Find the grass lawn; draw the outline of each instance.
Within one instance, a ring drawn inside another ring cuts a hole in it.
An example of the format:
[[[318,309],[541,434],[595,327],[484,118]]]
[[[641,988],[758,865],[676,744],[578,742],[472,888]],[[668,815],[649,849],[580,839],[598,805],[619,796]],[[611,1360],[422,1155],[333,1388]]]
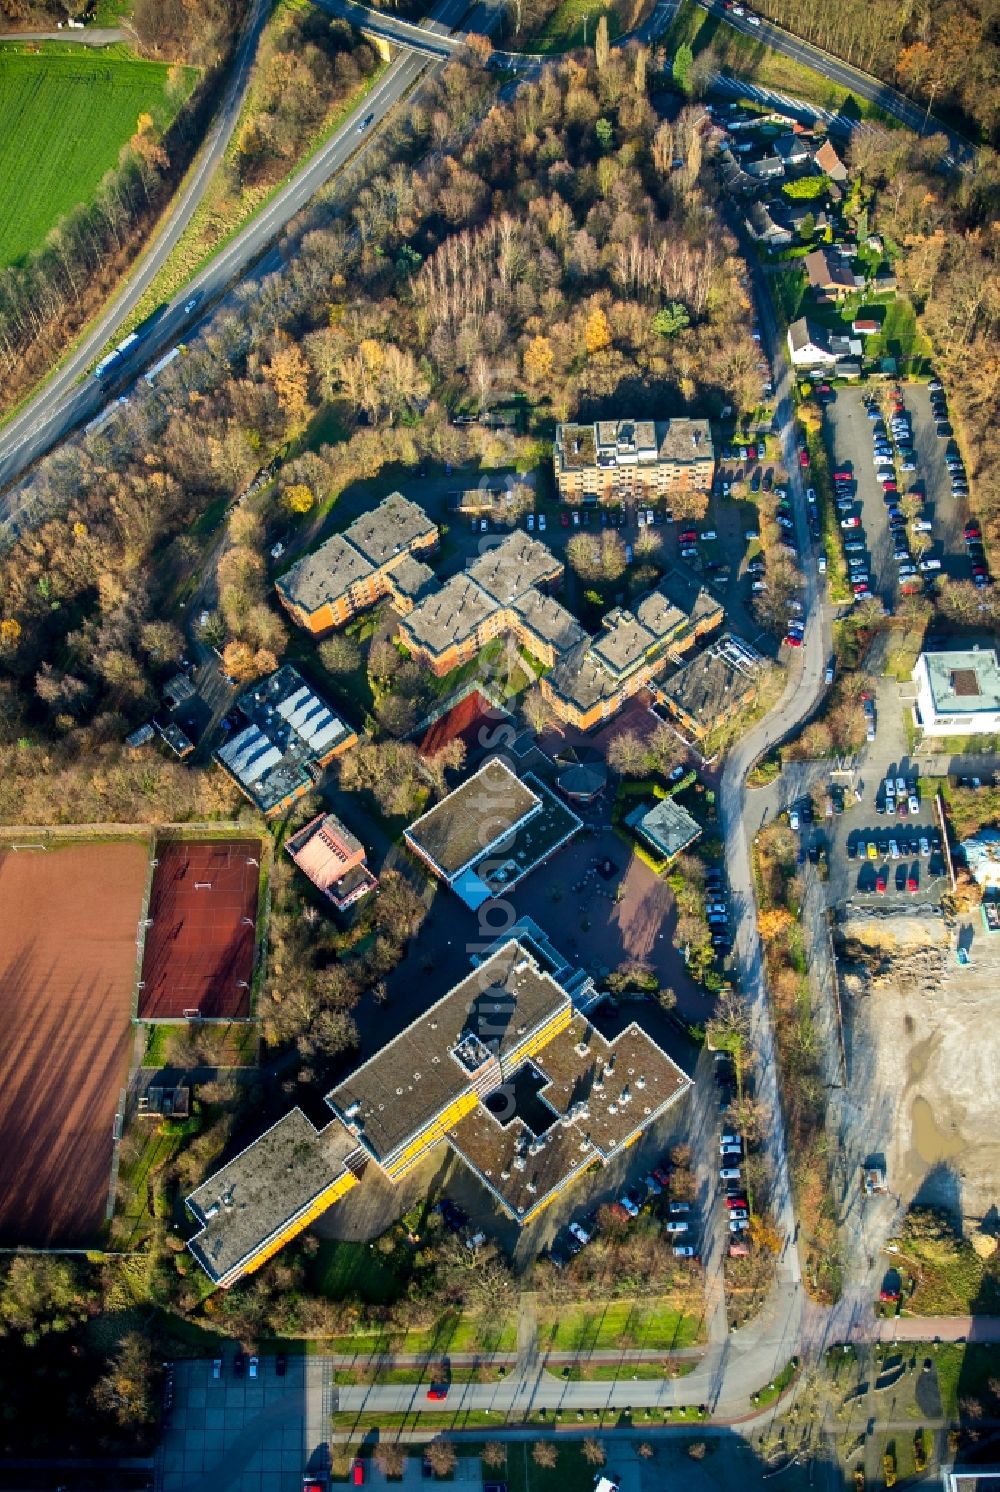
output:
[[[384,1263],[378,1254],[367,1243],[343,1241],[323,1240],[309,1267],[311,1286],[322,1294],[338,1300],[356,1292],[366,1301],[379,1304],[386,1303],[398,1297],[404,1282],[388,1262]]]
[[[559,53],[583,46],[586,35],[586,45],[593,46],[600,15],[606,15],[608,23],[609,37],[612,41],[620,34],[621,26],[617,15],[611,7],[597,3],[593,0],[561,0],[538,34],[532,38],[527,50],[537,53]]]
[[[865,353],[867,357],[892,356],[901,364],[907,363],[911,365],[929,360],[933,356],[930,340],[918,330],[914,309],[906,297],[898,297],[885,305],[880,333],[866,340]]]
[[[168,66],[120,55],[54,43],[34,56],[21,47],[3,46],[0,55],[0,266],[23,263],[40,246],[55,223],[79,203],[90,200],[105,173],[116,165],[120,149],[134,133],[140,113],[149,112],[160,125],[168,123],[195,82],[196,70],[185,69],[179,90],[167,91]]]
[[[669,1364],[669,1371],[665,1371],[665,1362],[632,1362],[589,1364],[562,1369],[552,1366],[549,1371],[569,1382],[657,1381],[665,1377],[678,1378],[685,1377],[699,1366],[699,1360],[683,1359]]]
[[[516,1349],[516,1319],[485,1323],[464,1317],[454,1311],[444,1313],[432,1327],[401,1332],[363,1332],[330,1339],[329,1352],[339,1354],[354,1353],[361,1356],[391,1352],[421,1354],[453,1352],[510,1352]]]
[[[927,1354],[935,1361],[943,1411],[946,1417],[953,1419],[957,1417],[959,1400],[966,1398],[982,1398],[991,1379],[1000,1378],[1000,1344],[942,1344],[927,1348]]]
[[[768,1385],[764,1386],[753,1398],[753,1402],[758,1405],[765,1406],[771,1404],[781,1396],[791,1384],[798,1369],[798,1359],[793,1357]]]
[[[695,1345],[703,1339],[703,1322],[700,1315],[684,1312],[662,1304],[646,1304],[626,1300],[593,1307],[568,1307],[552,1320],[539,1320],[539,1344],[542,1350],[587,1352],[591,1350],[629,1346],[667,1350]]]
[[[92,24],[98,27],[113,27],[118,25],[126,18],[131,15],[133,8],[133,0],[96,0]]]
[[[558,1460],[552,1469],[539,1467],[531,1455],[531,1445],[527,1442],[511,1442],[507,1448],[507,1462],[505,1478],[509,1492],[593,1492],[595,1477],[595,1467],[585,1459],[578,1441],[566,1441],[557,1443]]]
[[[258,1031],[256,1022],[223,1022],[202,1025],[198,1031],[199,1040],[211,1049],[211,1057],[205,1060],[218,1067],[256,1066],[258,1059]],[[146,1027],[147,1037],[142,1065],[150,1067],[161,1067],[167,1065],[170,1036],[183,1029],[174,1024],[151,1023]]]

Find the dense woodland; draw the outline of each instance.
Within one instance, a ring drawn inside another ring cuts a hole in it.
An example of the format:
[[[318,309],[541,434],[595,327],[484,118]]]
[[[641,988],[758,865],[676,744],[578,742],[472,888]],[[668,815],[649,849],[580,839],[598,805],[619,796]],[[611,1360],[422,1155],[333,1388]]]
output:
[[[567,62],[471,127],[491,84],[476,60],[450,65],[439,84],[421,94],[390,139],[384,167],[344,186],[333,208],[321,202],[290,245],[288,270],[242,289],[152,394],[143,389],[104,431],[64,447],[41,465],[21,496],[52,514],[0,561],[0,638],[5,676],[0,693],[0,814],[35,819],[71,815],[95,803],[92,785],[52,795],[46,811],[42,778],[93,777],[103,752],[155,706],[155,683],[184,651],[173,597],[205,551],[195,528],[199,513],[240,493],[259,468],[301,436],[315,412],[334,399],[348,421],[347,440],[291,461],[278,477],[278,500],[294,485],[322,502],[392,460],[405,467],[504,449],[502,439],[479,426],[456,428],[448,407],[482,410],[503,393],[527,395],[540,436],[556,418],[620,409],[659,416],[751,402],[757,374],[735,249],[706,192],[696,114],[685,110],[674,125],[659,122],[646,97],[645,56],[634,52],[605,57],[602,68]],[[263,573],[252,517],[224,581],[227,630],[270,664],[287,637]],[[141,769],[116,762],[106,817],[155,817],[173,788],[174,771],[144,759]],[[205,782],[182,795],[182,807],[203,808],[231,790]],[[685,307],[665,334],[657,314],[667,305]],[[463,132],[456,150],[440,149],[453,129]]]

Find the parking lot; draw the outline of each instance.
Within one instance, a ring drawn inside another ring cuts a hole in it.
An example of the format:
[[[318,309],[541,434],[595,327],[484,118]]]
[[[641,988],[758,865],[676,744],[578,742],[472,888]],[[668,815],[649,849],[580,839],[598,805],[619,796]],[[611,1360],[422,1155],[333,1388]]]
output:
[[[894,611],[901,591],[887,507],[873,464],[873,435],[861,388],[838,388],[825,409],[826,426],[833,469],[847,469],[853,477],[855,504],[840,515],[844,518],[856,515],[861,519],[860,528],[843,531],[846,543],[862,543],[864,548],[848,555],[866,562],[872,591],[889,611]],[[962,534],[968,515],[968,499],[953,496],[945,454],[950,442],[937,436],[927,385],[904,384],[901,391],[911,422],[916,471],[904,472],[897,461],[897,481],[901,493],[916,491],[924,497],[921,517],[931,523],[930,532],[909,532],[909,546],[915,557],[940,560],[941,569],[926,578],[932,582],[936,573],[967,581],[973,576]]]
[[[283,1377],[276,1372],[276,1358],[261,1357],[257,1378],[235,1375],[232,1353],[226,1353],[218,1379],[209,1360],[180,1361],[174,1365],[175,1397],[170,1422],[163,1435],[158,1482],[161,1492],[192,1492],[197,1489],[237,1492],[288,1492],[301,1488],[304,1470],[328,1464],[329,1415],[334,1404],[329,1365],[306,1357],[291,1357]]]
[[[814,861],[824,851],[828,870],[825,899],[831,908],[882,906],[892,909],[937,905],[947,884],[940,830],[930,802],[918,798],[916,812],[912,811],[910,788],[918,786],[916,767],[905,758],[886,767],[885,777],[834,776],[834,798],[843,808],[828,817],[824,811],[829,795],[820,789],[812,823],[802,821],[803,802],[793,806],[800,816],[800,838],[804,856]],[[904,794],[887,797],[886,782],[891,772],[894,789],[900,779],[907,785]],[[898,811],[900,797],[906,803],[905,815]],[[861,788],[860,801],[853,790],[856,781]]]

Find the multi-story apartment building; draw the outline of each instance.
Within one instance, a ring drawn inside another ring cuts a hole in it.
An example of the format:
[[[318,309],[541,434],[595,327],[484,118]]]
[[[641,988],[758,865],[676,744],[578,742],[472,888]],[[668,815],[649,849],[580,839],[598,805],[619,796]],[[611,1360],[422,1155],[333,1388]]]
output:
[[[630,609],[616,608],[604,617],[601,630],[593,639],[584,633],[584,640],[566,651],[550,671],[540,679],[540,690],[558,719],[587,731],[611,719],[632,696],[652,685],[702,638],[722,624],[724,608],[705,588],[691,589],[680,578],[668,578]],[[675,596],[686,592],[686,609],[673,603],[667,593],[668,588]]]
[[[511,633],[538,659],[549,667],[566,648],[586,635],[572,616],[543,589],[560,583],[565,567],[546,546],[523,531],[516,530],[481,555],[466,572],[453,577],[438,590],[426,596],[400,624],[399,635],[409,652],[440,677],[474,658],[483,647],[496,637]]]
[[[556,485],[561,498],[568,503],[618,503],[632,498],[642,501],[668,500],[680,492],[709,493],[714,474],[715,458],[709,422],[705,419],[678,418],[663,422],[631,419],[599,421],[592,424],[565,424],[557,426],[553,455]]]
[[[356,614],[388,596],[400,612],[409,611],[434,578],[432,571],[415,556],[433,551],[438,541],[438,528],[417,505],[396,492],[386,497],[374,510],[358,517],[342,534],[335,535],[313,553],[304,557],[276,582],[277,595],[297,624],[318,635],[346,624]]]

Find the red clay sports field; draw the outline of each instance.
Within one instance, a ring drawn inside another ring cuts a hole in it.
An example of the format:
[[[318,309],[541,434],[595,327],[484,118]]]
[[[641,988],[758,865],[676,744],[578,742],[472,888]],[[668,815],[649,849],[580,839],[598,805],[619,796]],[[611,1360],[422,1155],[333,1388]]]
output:
[[[139,1020],[178,1020],[196,1015],[204,1019],[241,1019],[250,1015],[261,848],[257,840],[222,840],[211,842],[162,841],[158,841],[146,930],[138,1011]]]
[[[128,1071],[132,1035],[130,1021],[136,974],[137,936],[149,862],[148,840],[0,850],[0,1244],[80,1246],[97,1242],[106,1217],[117,1114]]]

